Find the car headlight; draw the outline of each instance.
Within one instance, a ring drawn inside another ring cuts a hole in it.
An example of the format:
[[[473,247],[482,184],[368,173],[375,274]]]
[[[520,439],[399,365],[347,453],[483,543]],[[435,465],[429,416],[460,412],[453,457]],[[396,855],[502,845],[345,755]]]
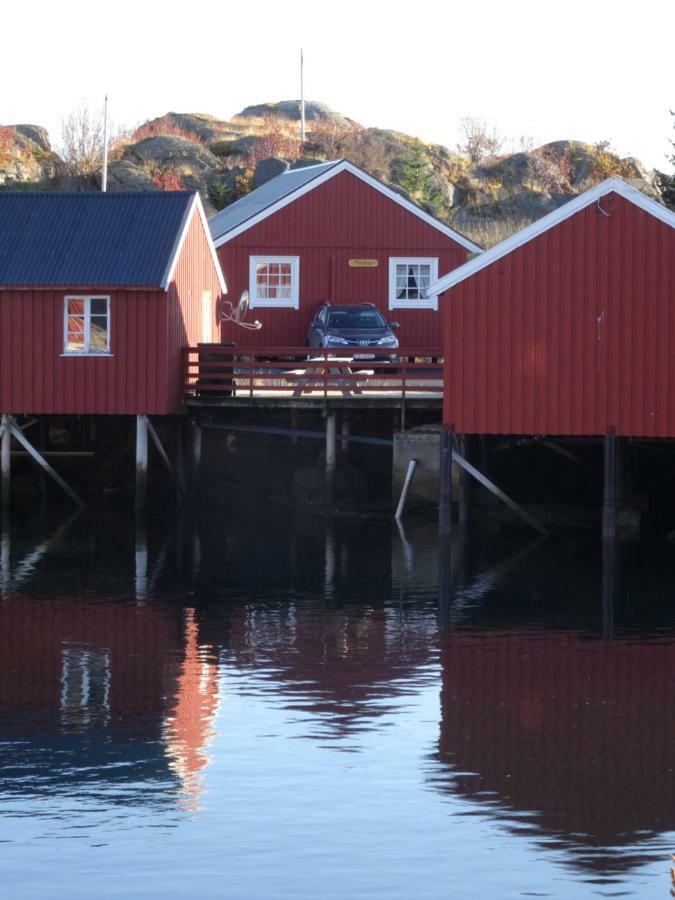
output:
[[[389,336],[385,336],[379,339],[377,343],[378,345],[387,346],[394,346],[394,347],[398,346],[398,342],[395,336],[391,335]]]
[[[347,345],[348,341],[344,338],[336,335],[330,335],[330,334],[326,336],[326,342],[330,344],[343,345]]]

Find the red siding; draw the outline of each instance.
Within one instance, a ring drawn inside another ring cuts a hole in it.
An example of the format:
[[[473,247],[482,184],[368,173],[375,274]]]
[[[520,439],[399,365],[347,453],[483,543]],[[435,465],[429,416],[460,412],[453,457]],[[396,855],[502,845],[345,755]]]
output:
[[[166,332],[166,294],[162,291],[105,291],[98,289],[76,289],[0,290],[0,411],[15,414],[125,414],[143,413],[162,414],[170,412],[168,393]],[[64,296],[83,293],[109,294],[110,298],[110,334],[112,355],[108,357],[63,357],[63,330]]]
[[[219,341],[217,310],[221,296],[221,289],[216,268],[210,250],[205,230],[200,216],[195,213],[189,226],[168,292],[168,354],[171,404],[174,410],[178,410],[182,404],[183,380],[181,357],[181,347],[194,346],[203,340],[202,329],[202,293],[210,290],[212,297],[212,341]]]
[[[675,314],[671,311],[675,256],[675,230],[615,193],[602,199],[605,216],[593,204],[450,289],[440,300],[444,322],[445,376],[444,421],[465,433],[603,435],[612,427],[619,435],[675,438],[675,369],[670,350],[675,344]]]
[[[227,283],[229,300],[236,302],[242,290],[249,288],[249,256],[254,255],[291,255],[300,257],[300,306],[299,310],[259,308],[248,317],[261,320],[264,327],[258,332],[249,332],[226,323],[221,327],[222,338],[242,345],[287,346],[304,345],[308,326],[318,306],[328,300],[340,303],[366,300],[376,303],[388,319],[400,322],[399,339],[402,345],[440,347],[440,313],[430,309],[414,310],[388,309],[388,281],[389,257],[404,256],[439,257],[439,276],[464,263],[467,255],[465,248],[349,173],[342,172],[220,247],[218,253]],[[378,268],[348,268],[349,258],[378,259]]]

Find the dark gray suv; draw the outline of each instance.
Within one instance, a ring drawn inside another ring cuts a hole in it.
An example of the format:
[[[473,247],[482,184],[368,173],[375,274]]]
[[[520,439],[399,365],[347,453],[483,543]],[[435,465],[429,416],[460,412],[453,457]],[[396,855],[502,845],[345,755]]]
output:
[[[381,350],[398,348],[398,341],[392,330],[399,327],[397,322],[387,322],[373,303],[364,302],[356,304],[342,305],[324,304],[318,310],[308,330],[307,339],[308,346],[318,348],[344,349],[345,353],[359,359],[374,359],[375,355],[362,351],[368,348],[376,348]],[[397,356],[381,356],[377,354],[377,359],[397,361]]]

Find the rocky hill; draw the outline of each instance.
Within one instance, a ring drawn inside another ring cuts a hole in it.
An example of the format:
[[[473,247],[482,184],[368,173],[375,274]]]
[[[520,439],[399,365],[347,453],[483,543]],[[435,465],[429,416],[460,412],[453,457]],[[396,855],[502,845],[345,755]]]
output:
[[[592,145],[577,141],[560,141],[505,154],[493,146],[486,149],[469,142],[461,151],[424,143],[400,132],[365,127],[317,102],[306,103],[306,142],[299,140],[299,101],[283,101],[248,107],[228,122],[205,114],[169,113],[115,137],[112,143],[109,176],[109,190],[172,189],[183,187],[199,190],[209,212],[220,209],[287,168],[344,157],[399,190],[485,247],[530,223],[610,175],[620,175],[651,196],[661,200],[656,172],[648,172],[636,158],[620,158],[606,144]],[[81,160],[74,159],[75,151],[59,156],[51,146],[47,132],[36,125],[0,126],[0,190],[37,190],[89,189],[98,185],[99,155],[96,148]]]

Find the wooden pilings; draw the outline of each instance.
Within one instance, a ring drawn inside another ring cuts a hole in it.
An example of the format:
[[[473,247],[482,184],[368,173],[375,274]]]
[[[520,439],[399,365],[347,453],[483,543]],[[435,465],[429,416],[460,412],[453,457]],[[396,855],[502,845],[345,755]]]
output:
[[[3,414],[0,420],[0,517],[5,521],[9,513],[9,505],[11,481],[11,461],[10,444],[11,440],[10,419],[9,415]]]
[[[136,415],[136,464],[135,487],[135,506],[137,513],[145,509],[147,501],[148,450],[148,420],[146,415]]]
[[[442,430],[440,443],[439,482],[440,486],[439,499],[439,519],[438,523],[439,537],[438,567],[438,589],[439,623],[444,626],[449,620],[451,585],[452,491],[453,437],[453,426]]]

